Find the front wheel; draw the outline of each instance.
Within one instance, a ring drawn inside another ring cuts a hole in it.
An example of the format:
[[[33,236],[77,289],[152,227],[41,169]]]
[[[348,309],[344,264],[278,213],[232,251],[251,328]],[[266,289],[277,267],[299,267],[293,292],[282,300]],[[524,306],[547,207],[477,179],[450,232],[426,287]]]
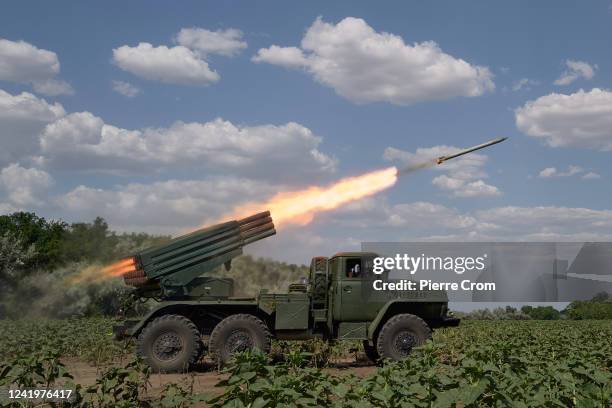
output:
[[[227,317],[216,325],[211,334],[209,342],[209,349],[214,359],[221,364],[226,364],[231,358],[234,353],[257,349],[266,354],[269,353],[271,345],[271,336],[266,324],[260,319],[253,315],[247,314],[237,314]]]
[[[201,354],[202,345],[199,331],[192,321],[183,316],[177,315],[164,315],[153,320],[142,330],[137,341],[137,352],[155,372],[179,372],[184,371],[197,362]]]
[[[389,319],[384,325],[380,331],[377,341],[377,351],[381,357],[397,361],[404,359],[409,355],[413,348],[421,345],[431,338],[431,330],[425,321],[417,316],[410,314],[398,314]]]

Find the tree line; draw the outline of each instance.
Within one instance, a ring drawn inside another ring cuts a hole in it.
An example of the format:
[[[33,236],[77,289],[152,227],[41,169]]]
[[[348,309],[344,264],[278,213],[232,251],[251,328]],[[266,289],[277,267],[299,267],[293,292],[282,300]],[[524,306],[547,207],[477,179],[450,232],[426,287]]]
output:
[[[567,307],[562,310],[558,310],[551,306],[538,306],[524,305],[519,309],[511,306],[501,307],[490,309],[486,308],[482,309],[478,309],[467,313],[463,312],[455,312],[456,315],[466,320],[562,320],[566,319],[573,320],[612,319],[612,297],[605,291],[594,296],[591,300],[581,301],[573,301]]]

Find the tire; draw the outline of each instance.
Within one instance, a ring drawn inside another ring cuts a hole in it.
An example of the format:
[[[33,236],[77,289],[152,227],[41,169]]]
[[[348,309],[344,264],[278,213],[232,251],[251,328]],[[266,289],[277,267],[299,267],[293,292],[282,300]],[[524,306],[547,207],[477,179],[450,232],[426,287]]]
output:
[[[270,351],[271,343],[271,336],[267,326],[262,320],[253,315],[247,314],[235,314],[226,318],[216,325],[211,334],[209,342],[209,351],[216,362],[222,365],[229,362],[233,354],[237,352],[258,349],[267,355]]]
[[[141,331],[137,341],[137,352],[155,372],[182,372],[187,370],[198,361],[202,351],[200,332],[192,321],[183,316],[177,315],[164,315],[153,320]]]
[[[413,348],[421,345],[431,338],[431,330],[425,321],[417,316],[410,314],[398,314],[389,319],[383,326],[379,333],[377,340],[377,350],[379,355],[383,358],[398,361],[408,357]]]
[[[371,362],[376,363],[380,360],[380,355],[379,355],[377,350],[376,345],[372,346],[370,346],[367,340],[363,340],[363,349],[366,356]]]

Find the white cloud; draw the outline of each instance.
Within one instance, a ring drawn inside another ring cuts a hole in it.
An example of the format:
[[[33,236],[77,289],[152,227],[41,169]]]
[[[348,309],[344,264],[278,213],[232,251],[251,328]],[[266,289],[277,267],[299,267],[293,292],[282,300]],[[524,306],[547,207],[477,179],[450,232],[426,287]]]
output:
[[[33,82],[33,87],[35,91],[41,94],[49,96],[68,95],[74,95],[74,90],[70,84],[65,81],[61,80],[51,79],[46,80]]]
[[[51,104],[33,94],[25,92],[14,95],[0,89],[0,165],[7,164],[29,155],[35,154],[38,150],[38,138],[40,133],[46,125],[65,115],[64,108],[59,103]]]
[[[0,202],[0,215],[9,214],[14,212],[19,211],[19,209],[11,204],[10,203]]]
[[[574,165],[570,165],[566,171],[559,171],[554,167],[549,167],[544,169],[539,172],[538,177],[542,178],[563,177],[570,177],[578,174],[584,172],[584,169],[579,166]]]
[[[40,196],[45,193],[48,188],[52,186],[53,180],[49,174],[42,170],[31,168],[25,168],[15,163],[3,168],[0,172],[0,185],[7,191],[9,200],[14,204],[22,206],[41,205]]]
[[[290,68],[307,68],[309,65],[309,60],[305,57],[303,52],[300,48],[294,47],[282,47],[275,45],[273,45],[268,48],[263,48],[258,51],[257,55],[252,58],[253,61],[258,63],[263,62],[275,65],[278,65]]]
[[[597,210],[586,208],[547,206],[520,207],[516,206],[495,207],[488,209],[473,211],[465,211],[430,202],[417,202],[388,205],[383,202],[378,205],[378,214],[369,214],[370,224],[363,226],[368,230],[367,241],[383,240],[406,241],[412,240],[469,241],[556,241],[611,240],[610,228],[612,224],[612,210]],[[350,215],[359,222],[362,216],[359,212],[355,212]],[[379,231],[383,234],[379,237],[371,236]]]
[[[231,28],[223,30],[212,31],[200,28],[195,27],[191,28],[184,28],[180,30],[175,39],[178,44],[198,52],[202,55],[213,54],[217,54],[230,57],[236,55],[247,48],[247,43],[242,40],[243,33],[239,30]]]
[[[597,173],[593,172],[588,172],[582,176],[582,178],[587,180],[596,179],[601,179],[601,175]]]
[[[134,183],[117,186],[111,189],[98,189],[80,185],[64,195],[55,198],[55,204],[72,218],[81,219],[91,219],[97,216],[104,216],[112,226],[121,230],[147,230],[159,233],[178,233],[198,228],[204,223],[212,223],[228,212],[228,205],[236,205],[252,199],[259,199],[274,194],[278,187],[264,182],[230,177],[220,177],[201,180],[171,180],[155,182],[150,184]]]
[[[395,205],[389,208],[387,221],[391,226],[398,227],[414,226],[420,230],[427,230],[432,233],[439,228],[456,230],[476,227],[478,222],[472,215],[462,215],[458,210],[438,204],[427,202],[414,202],[412,203],[404,203]]]
[[[538,177],[543,178],[547,178],[555,176],[557,173],[557,169],[554,167],[549,167],[544,169],[539,172]]]
[[[267,171],[267,175],[287,174],[287,168],[297,175],[311,176],[315,173],[334,172],[336,164],[336,159],[321,152],[318,147],[322,139],[303,126],[292,122],[282,125],[238,126],[221,119],[203,123],[192,123],[176,122],[168,128],[148,128],[132,130],[119,128],[105,123],[102,119],[88,112],[82,112],[68,115],[47,126],[41,136],[42,161],[49,166],[86,169],[151,170],[166,166],[180,166],[203,167],[224,171],[230,169],[238,171],[243,170],[252,175]]]
[[[477,211],[475,215],[479,220],[496,224],[505,231],[513,231],[519,237],[525,237],[549,234],[551,236],[565,236],[569,234],[592,233],[605,233],[609,234],[609,230],[612,225],[612,210],[597,210],[585,208],[578,208],[547,206],[525,207],[507,206],[493,209]]]
[[[593,78],[595,74],[595,70],[599,67],[596,65],[592,66],[586,62],[573,60],[566,60],[565,64],[567,68],[561,75],[554,83],[556,85],[562,86],[570,84],[579,78],[583,78],[588,80]]]
[[[8,81],[22,83],[34,81],[45,80],[53,77],[60,73],[60,64],[56,54],[54,52],[38,48],[24,41],[18,41],[16,42],[0,38],[0,79]]]
[[[0,38],[0,80],[21,83],[28,83],[33,85],[35,91],[45,95],[53,96],[65,94],[73,94],[74,92],[71,86],[65,81],[54,79],[60,73],[60,64],[56,53],[48,50],[40,49],[31,44],[24,41],[12,41]]]
[[[112,86],[113,90],[118,93],[129,98],[132,98],[136,96],[140,93],[140,89],[133,85],[127,82],[115,80],[112,80]]]
[[[471,182],[466,182],[465,180],[449,177],[444,174],[433,179],[431,183],[445,190],[450,191],[456,197],[462,197],[466,198],[473,197],[498,196],[502,194],[497,187],[487,184],[483,180],[479,180]]]
[[[521,78],[513,83],[512,88],[513,91],[527,90],[531,90],[531,87],[539,84],[539,82],[531,79],[525,78]]]
[[[181,45],[172,47],[162,46],[155,47],[149,43],[141,42],[135,48],[126,45],[113,49],[113,62],[123,70],[145,79],[159,81],[172,84],[195,85],[207,85],[218,81],[220,77],[218,73],[210,69],[209,64],[195,52]]]
[[[541,97],[533,101],[529,101],[523,106],[515,109],[516,126],[521,131],[530,136],[543,139],[545,143],[552,147],[580,147],[607,151],[612,150],[612,92],[595,88],[588,92],[581,90],[569,95],[553,93]]]
[[[292,68],[301,67],[311,74],[315,80],[334,89],[338,94],[356,103],[384,101],[400,105],[406,105],[429,100],[443,100],[458,96],[475,97],[494,89],[493,76],[487,67],[473,65],[463,60],[444,53],[436,43],[431,41],[406,45],[400,36],[384,32],[377,32],[362,19],[347,17],[335,25],[316,19],[302,39],[301,48],[273,46],[259,50],[253,58],[253,62],[264,62]]]
[[[436,177],[432,180],[432,184],[452,194],[452,196],[465,198],[474,197],[497,196],[501,195],[500,190],[495,186],[485,183],[482,179],[487,177],[484,167],[487,161],[487,155],[472,153],[432,167],[433,170],[447,173]],[[458,152],[460,148],[442,145],[426,148],[418,148],[415,153],[405,151],[391,147],[386,148],[383,155],[384,160],[398,162],[401,169],[421,168],[424,163],[433,163],[436,158]]]

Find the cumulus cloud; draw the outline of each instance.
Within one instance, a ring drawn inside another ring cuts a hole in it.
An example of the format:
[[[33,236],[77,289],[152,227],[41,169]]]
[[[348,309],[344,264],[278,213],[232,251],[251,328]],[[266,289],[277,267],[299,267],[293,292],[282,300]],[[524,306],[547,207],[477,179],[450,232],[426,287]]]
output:
[[[74,93],[73,89],[67,82],[55,79],[60,72],[60,64],[56,53],[48,50],[38,48],[31,44],[24,41],[13,41],[0,38],[0,80],[8,81],[18,83],[27,83],[32,85],[35,91],[44,95],[54,96],[58,95]]]
[[[580,78],[583,78],[589,80],[593,78],[595,74],[595,70],[599,67],[596,65],[591,66],[591,65],[583,61],[569,60],[569,59],[565,61],[566,69],[557,80],[555,80],[553,84],[561,86],[568,85]]]
[[[501,195],[500,190],[495,186],[485,183],[482,179],[487,177],[484,167],[487,161],[487,155],[473,153],[449,161],[437,166],[433,167],[434,170],[446,173],[436,177],[432,180],[432,184],[446,191],[450,192],[452,196],[465,198],[474,197],[497,196]],[[439,157],[455,153],[463,149],[451,146],[440,145],[428,148],[418,148],[414,153],[390,147],[386,148],[383,155],[384,160],[397,162],[400,167],[411,168],[434,160]]]
[[[145,79],[158,81],[171,84],[194,85],[207,85],[218,81],[220,77],[218,73],[210,69],[209,64],[195,52],[183,46],[168,47],[163,45],[155,47],[151,43],[142,42],[133,47],[126,45],[113,49],[113,62],[123,70]]]
[[[20,158],[34,154],[38,151],[39,135],[46,125],[66,115],[64,109],[59,103],[52,104],[30,93],[25,92],[14,95],[0,89],[0,146],[0,165],[7,164]]]
[[[252,58],[253,61],[258,63],[263,62],[275,65],[278,65],[290,68],[307,68],[309,65],[309,61],[305,56],[302,50],[297,47],[282,47],[275,45],[273,45],[268,48],[263,48],[258,51],[257,55]]]
[[[51,79],[47,79],[49,80],[37,81],[32,83],[34,91],[44,95],[50,96],[67,95],[74,95],[74,90],[68,82],[61,80]]]
[[[600,179],[601,177],[601,175],[597,173],[593,172],[588,172],[581,177],[584,179],[589,180],[596,179]]]
[[[527,90],[531,90],[532,87],[538,85],[539,83],[540,82],[531,79],[525,78],[521,78],[513,83],[512,88],[513,91]]]
[[[108,189],[94,188],[81,185],[65,194],[54,199],[54,204],[77,219],[91,219],[96,216],[103,216],[116,228],[122,230],[145,230],[161,233],[179,233],[198,228],[204,223],[216,222],[228,209],[228,205],[235,205],[253,199],[259,199],[273,194],[279,187],[268,183],[244,178],[224,177],[217,177],[200,180],[171,180],[155,182],[150,184],[132,183]]]
[[[465,211],[435,203],[421,201],[391,205],[384,202],[378,202],[377,214],[369,214],[370,222],[366,227],[369,235],[361,241],[389,240],[392,235],[394,240],[430,240],[453,241],[459,240],[486,241],[556,241],[608,240],[612,238],[610,231],[612,224],[612,210],[598,210],[576,207],[544,206],[505,206],[473,211]],[[350,215],[356,219],[361,219],[361,214],[357,212]],[[381,237],[370,236],[381,230]]]
[[[131,98],[135,97],[140,93],[140,89],[133,85],[127,82],[114,80],[112,82],[112,89],[116,92],[126,97]]]
[[[224,30],[211,31],[201,28],[194,27],[192,28],[184,28],[180,30],[175,39],[178,44],[198,52],[203,55],[212,54],[217,54],[230,57],[236,55],[247,48],[247,43],[242,40],[243,33],[240,30],[231,28]]]
[[[549,167],[544,169],[539,172],[538,177],[542,178],[563,177],[570,177],[584,172],[584,169],[579,166],[574,165],[570,165],[566,171],[559,171],[554,167]]]
[[[529,101],[523,106],[515,109],[515,119],[517,128],[522,132],[530,136],[542,139],[547,144],[552,147],[580,147],[607,151],[612,150],[612,91],[595,88],[588,92],[581,90],[569,95],[554,93],[540,97],[534,101]]]
[[[400,36],[384,32],[377,32],[362,19],[349,17],[336,24],[325,23],[320,17],[309,27],[301,42],[301,48],[273,46],[259,50],[252,60],[259,63],[263,62],[291,68],[301,68],[312,75],[315,80],[334,89],[336,93],[355,103],[384,101],[399,105],[406,105],[429,100],[442,100],[460,96],[470,97],[479,96],[494,89],[493,76],[487,67],[474,65],[445,53],[434,41],[411,44],[406,44]]]
[[[548,206],[524,207],[509,206],[477,211],[475,215],[479,220],[496,224],[500,230],[510,232],[518,238],[534,239],[538,237],[555,239],[574,235],[579,236],[586,233],[594,235],[601,234],[609,235],[609,230],[612,225],[612,210],[597,210],[586,208],[579,208]]]
[[[41,205],[40,196],[46,192],[53,183],[52,177],[44,171],[34,168],[26,168],[14,163],[0,170],[0,184],[7,193],[9,199],[12,203],[21,206]]]
[[[173,40],[179,45],[169,47],[165,45],[155,46],[146,42],[141,42],[135,47],[126,45],[113,49],[113,62],[121,69],[142,78],[172,84],[205,86],[219,81],[220,76],[215,70],[211,69],[206,59],[208,54],[217,54],[225,56],[234,56],[247,47],[247,43],[242,40],[242,31],[232,28],[224,30],[211,31],[201,28],[182,28]]]
[[[454,230],[458,229],[475,228],[479,222],[471,215],[462,214],[456,209],[429,202],[413,202],[409,203],[396,204],[387,209],[388,214],[387,221],[390,225],[396,227],[415,226],[420,230],[429,229],[429,233],[434,233],[434,230],[441,228]]]
[[[450,191],[456,197],[474,197],[497,196],[501,195],[501,193],[497,187],[487,184],[482,180],[470,182],[460,179],[449,177],[444,175],[433,178],[432,183],[444,190]]]
[[[320,151],[318,147],[322,139],[303,126],[292,122],[282,125],[238,126],[226,120],[218,119],[203,123],[195,122],[189,123],[177,122],[166,128],[125,129],[107,124],[100,118],[88,112],[70,114],[46,126],[41,137],[41,161],[52,167],[62,167],[88,169],[151,170],[166,166],[180,167],[184,166],[201,167],[220,170],[243,170],[254,176],[259,172],[267,171],[269,176],[289,169],[296,174],[311,175],[315,173],[334,172],[336,165],[336,159]]]

